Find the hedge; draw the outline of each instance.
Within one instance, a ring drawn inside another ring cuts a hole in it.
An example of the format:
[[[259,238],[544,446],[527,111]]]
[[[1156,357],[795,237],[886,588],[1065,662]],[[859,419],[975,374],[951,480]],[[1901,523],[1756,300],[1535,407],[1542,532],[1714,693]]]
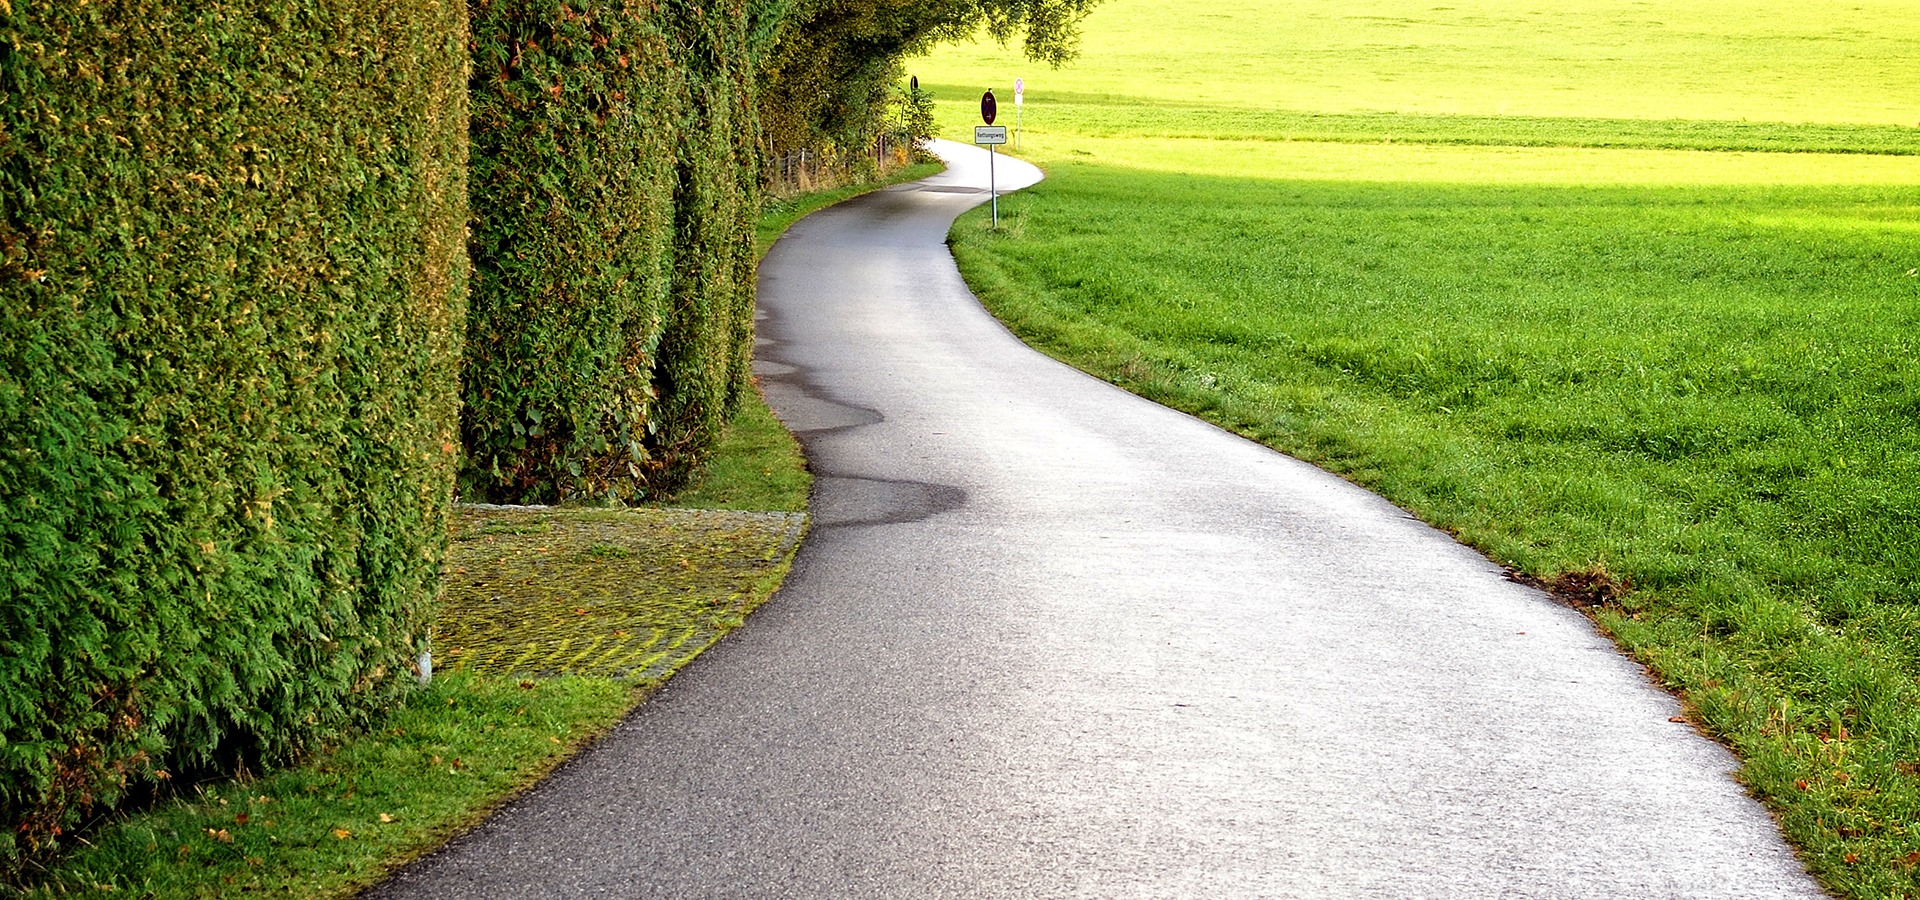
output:
[[[360,719],[399,691],[437,593],[456,450],[456,371],[465,295],[467,46],[463,5],[432,0],[0,0],[0,595],[0,881],[13,878],[86,818],[174,773],[283,758]]]
[[[758,157],[753,102],[753,56],[773,32],[781,7],[738,0],[657,3],[640,0],[473,0],[473,290],[464,381],[462,497],[503,502],[633,499],[677,488],[709,450],[748,377],[753,289],[752,224],[757,215]]]
[[[660,386],[662,414],[652,442],[666,485],[680,485],[716,440],[750,378],[756,270],[755,226],[759,212],[758,189],[762,168],[757,136],[754,58],[762,48],[750,46],[742,24],[751,19],[742,0],[717,0],[705,4],[707,13],[677,16],[683,46],[711,48],[687,60],[691,95],[689,127],[683,129],[677,200],[678,236],[674,265],[674,304],[663,335],[655,382]]]

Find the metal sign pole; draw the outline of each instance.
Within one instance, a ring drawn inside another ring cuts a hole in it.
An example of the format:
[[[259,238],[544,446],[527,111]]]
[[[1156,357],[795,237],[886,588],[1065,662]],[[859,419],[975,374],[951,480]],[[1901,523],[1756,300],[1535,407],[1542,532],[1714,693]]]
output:
[[[1020,127],[1023,109],[1024,87],[1024,78],[1016,78],[1015,85],[1016,115],[1016,123],[1013,134],[1013,145],[1017,150],[1019,145]]]
[[[990,145],[990,191],[992,195],[992,227],[997,229],[997,181],[994,171],[994,162],[997,156],[996,145]]]
[[[992,227],[997,230],[997,181],[994,169],[997,144],[1004,143],[1006,128],[1002,126],[996,129],[992,127],[997,115],[997,103],[992,91],[988,89],[981,98],[981,116],[987,127],[976,127],[976,143],[985,143],[989,146],[990,156],[989,166],[990,180],[990,192],[992,196]]]

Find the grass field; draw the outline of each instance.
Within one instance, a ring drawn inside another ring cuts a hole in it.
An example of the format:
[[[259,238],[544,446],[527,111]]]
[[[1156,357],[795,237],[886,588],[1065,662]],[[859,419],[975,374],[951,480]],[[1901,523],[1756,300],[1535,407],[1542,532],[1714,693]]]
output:
[[[1103,0],[1086,24],[1080,60],[1054,72],[991,44],[946,50],[907,66],[924,84],[977,92],[989,86],[1011,91],[1013,77],[1025,77],[1037,111],[1058,95],[1168,110],[1186,103],[1200,108],[1334,113],[1377,112],[1461,115],[1914,125],[1920,121],[1915,72],[1920,70],[1920,9],[1910,0],[1849,0],[1843,4],[1778,0],[1716,0],[1682,5],[1639,0],[1560,0],[1524,5],[1498,0],[1315,0],[1282,3],[1275,0]]]
[[[1024,338],[1082,368],[1352,477],[1540,582],[1607,584],[1618,596],[1593,616],[1687,700],[1696,722],[1743,757],[1743,777],[1829,888],[1846,897],[1920,897],[1920,351],[1920,59],[1902,36],[1920,33],[1920,3],[1687,5],[1561,0],[1514,13],[1510,4],[1284,3],[1108,0],[1087,22],[1084,58],[1061,72],[1039,71],[992,47],[953,48],[909,66],[942,100],[942,125],[958,137],[975,122],[979,90],[994,85],[1009,125],[1013,77],[1028,81],[1019,152],[1049,170],[1046,183],[1002,200],[1000,232],[974,214],[955,226],[954,250],[975,290]]]

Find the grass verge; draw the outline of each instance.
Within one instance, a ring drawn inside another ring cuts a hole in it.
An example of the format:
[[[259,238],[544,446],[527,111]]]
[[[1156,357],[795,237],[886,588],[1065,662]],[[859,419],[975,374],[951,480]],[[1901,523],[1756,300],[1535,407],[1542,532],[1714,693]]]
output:
[[[756,388],[743,397],[741,404],[712,457],[706,462],[698,481],[676,495],[650,505],[663,508],[805,512],[812,480],[797,442],[778,421]]]
[[[725,635],[779,587],[804,525],[801,513],[655,509],[461,507],[454,518],[448,580],[435,643],[442,674],[366,731],[320,749],[299,765],[267,774],[196,785],[144,812],[125,814],[96,830],[29,897],[90,897],[112,892],[153,898],[349,896],[468,828],[594,740],[687,662]]]
[[[795,547],[811,481],[798,447],[755,391],[751,393],[695,485],[650,509],[462,509],[456,517],[440,652],[444,672],[360,734],[347,735],[287,769],[176,788],[176,795],[142,811],[119,814],[89,830],[79,849],[23,894],[31,898],[129,896],[162,899],[237,896],[306,898],[350,896],[469,828],[600,736],[678,668],[733,627],[778,588]],[[897,170],[885,182],[797,197],[769,207],[759,223],[761,251],[803,215],[872,189],[934,174],[936,163]]]
[[[146,812],[127,815],[87,837],[85,848],[65,861],[31,897],[99,897],[208,898],[244,895],[295,898],[348,896],[476,823],[505,799],[548,772],[605,730],[637,701],[636,688],[610,679],[573,677],[545,679],[492,678],[453,673],[410,695],[405,705],[387,714],[376,729],[322,749],[303,764],[267,774],[187,787],[177,797]]]

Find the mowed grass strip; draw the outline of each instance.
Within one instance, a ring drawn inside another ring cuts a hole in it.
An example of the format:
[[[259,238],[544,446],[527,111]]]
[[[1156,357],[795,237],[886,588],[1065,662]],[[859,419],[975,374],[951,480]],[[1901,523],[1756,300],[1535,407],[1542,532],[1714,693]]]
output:
[[[85,837],[84,849],[65,859],[28,897],[219,898],[241,896],[300,898],[346,897],[371,885],[402,862],[421,855],[479,821],[486,813],[602,733],[638,699],[633,688],[610,679],[573,677],[550,679],[484,678],[455,672],[412,694],[367,732],[320,749],[302,765],[258,775],[182,787],[175,797],[146,811],[127,813]]]
[[[1686,700],[1694,723],[1738,752],[1744,782],[1772,809],[1816,876],[1841,897],[1920,897],[1920,303],[1920,108],[1913,99],[1914,50],[1887,42],[1920,21],[1920,4],[1881,3],[1828,7],[1750,1],[1694,7],[1569,0],[1524,10],[1495,4],[1109,0],[1090,19],[1083,59],[1058,73],[1035,69],[988,45],[955,49],[911,66],[942,97],[943,122],[957,132],[973,122],[979,90],[1027,81],[1020,152],[1049,170],[1045,183],[1002,200],[999,232],[976,212],[955,225],[951,242],[971,285],[1020,336],[1081,368],[1346,475],[1452,532],[1523,575],[1584,596],[1596,621]]]
[[[1395,181],[1222,178],[1059,162],[1039,187],[1004,199],[998,234],[973,215],[954,228],[954,250],[975,290],[1022,336],[1070,363],[1354,478],[1523,573],[1548,581],[1570,572],[1632,587],[1597,619],[1691,702],[1705,728],[1739,751],[1747,779],[1828,884],[1854,897],[1910,894],[1920,847],[1920,605],[1920,209],[1909,186],[1603,184],[1591,175],[1546,185]]]

